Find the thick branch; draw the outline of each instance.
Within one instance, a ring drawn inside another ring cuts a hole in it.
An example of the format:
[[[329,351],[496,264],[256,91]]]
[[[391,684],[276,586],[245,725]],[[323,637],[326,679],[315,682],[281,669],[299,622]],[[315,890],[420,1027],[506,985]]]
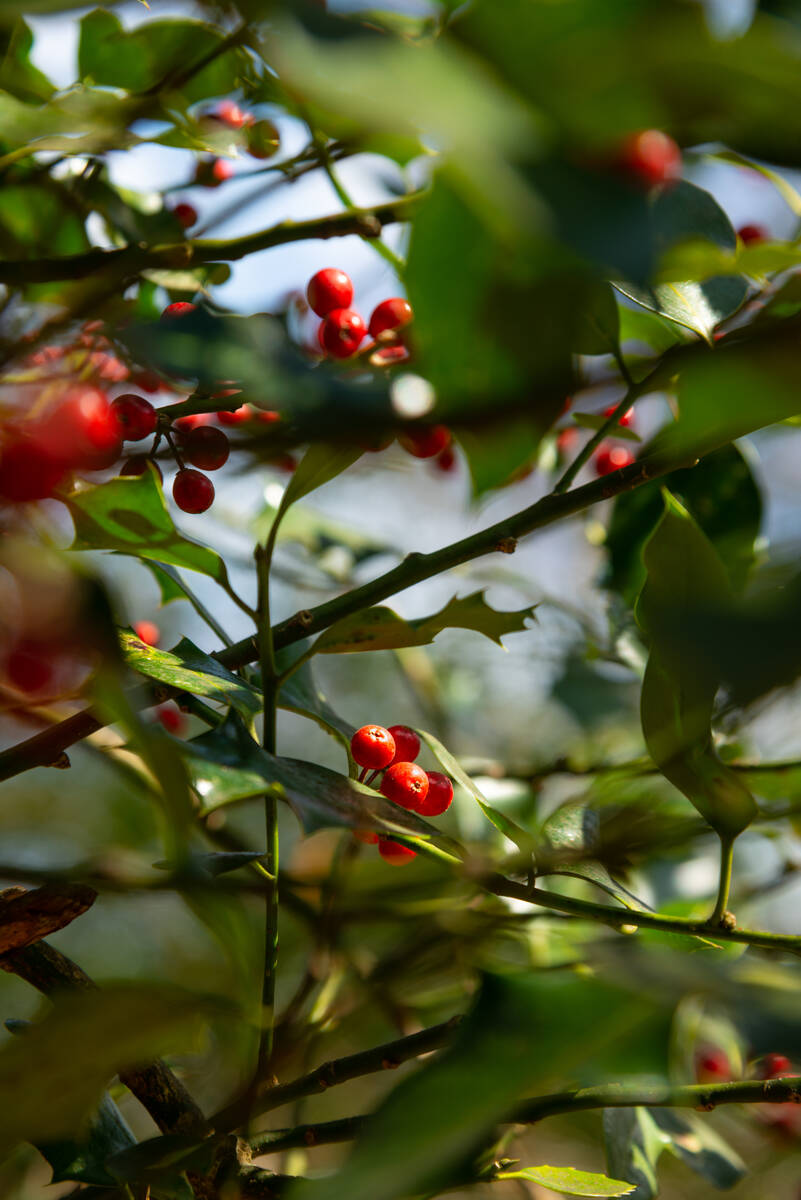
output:
[[[0,893],[0,954],[23,949],[63,928],[89,909],[97,897],[95,890],[84,884],[49,884],[34,890],[14,887]]]
[[[239,260],[257,252],[298,241],[355,235],[371,238],[379,237],[384,226],[410,219],[419,200],[420,192],[367,208],[362,208],[299,222],[285,221],[258,232],[231,239],[208,239],[188,240],[160,246],[131,246],[110,250],[97,248],[80,254],[30,260],[0,260],[0,282],[15,285],[82,278],[110,269],[124,277],[134,277],[148,269],[189,269],[211,262]]]
[[[381,602],[414,585],[464,563],[501,549],[507,554],[518,538],[582,511],[595,504],[640,486],[692,462],[653,456],[564,494],[546,496],[529,507],[451,545],[427,554],[411,553],[397,566],[375,580],[309,610],[298,613],[273,627],[275,649],[279,649],[326,629],[335,622],[362,609]],[[52,765],[69,746],[96,731],[102,724],[89,709],[0,753],[0,782],[32,767]],[[258,660],[259,651],[256,639],[250,637],[213,655],[227,667],[234,671]]]

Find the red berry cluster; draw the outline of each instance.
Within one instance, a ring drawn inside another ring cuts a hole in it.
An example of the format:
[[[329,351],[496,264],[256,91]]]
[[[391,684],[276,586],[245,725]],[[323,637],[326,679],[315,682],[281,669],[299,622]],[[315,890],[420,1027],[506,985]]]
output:
[[[221,102],[214,109],[203,113],[201,120],[208,125],[224,126],[242,136],[237,140],[244,141],[244,147],[250,156],[258,160],[268,159],[278,151],[280,144],[280,134],[273,122],[266,119],[258,119],[251,113],[241,108],[235,101],[229,99]],[[233,175],[233,167],[229,160],[218,158],[200,160],[197,165],[194,180],[196,185],[213,188],[219,186]],[[183,222],[176,209],[174,214]]]
[[[380,775],[384,775],[378,788],[385,797],[401,807],[425,816],[439,816],[447,810],[453,798],[453,786],[451,780],[440,772],[424,770],[414,762],[420,751],[420,742],[416,733],[407,727],[399,725],[386,728],[375,725],[367,725],[356,731],[351,740],[351,751],[354,761],[362,768],[359,778],[364,781],[369,771],[373,773],[366,782],[371,783]],[[406,863],[416,856],[416,852],[394,840],[370,831],[358,831],[354,834],[359,840],[369,844],[377,844],[382,858],[395,865]]]
[[[605,441],[598,446],[593,457],[593,464],[596,474],[601,477],[634,463],[634,457],[627,446]],[[629,409],[619,418],[617,425],[624,427],[633,427],[634,421],[634,414],[633,409]],[[603,416],[607,419],[612,416],[616,406],[611,406],[604,411]]]

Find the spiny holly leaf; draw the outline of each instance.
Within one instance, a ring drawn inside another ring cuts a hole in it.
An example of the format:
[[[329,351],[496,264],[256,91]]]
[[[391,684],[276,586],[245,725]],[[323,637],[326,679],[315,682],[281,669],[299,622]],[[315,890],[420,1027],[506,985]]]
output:
[[[495,610],[484,600],[484,593],[479,591],[466,597],[454,598],[439,612],[429,617],[407,620],[400,617],[390,608],[381,606],[364,610],[334,624],[318,638],[314,645],[314,653],[342,653],[425,645],[433,641],[437,634],[448,628],[462,628],[480,633],[501,645],[501,638],[506,634],[526,630],[525,621],[534,615],[534,607],[508,612]]]
[[[226,568],[220,556],[213,551],[184,537],[175,529],[155,472],[149,469],[141,476],[116,478],[95,486],[81,489],[65,497],[75,526],[75,538],[71,550],[107,549],[190,569],[209,576],[219,582],[227,581]]]
[[[564,1195],[594,1197],[615,1197],[629,1195],[635,1191],[635,1187],[630,1183],[609,1178],[605,1175],[582,1171],[569,1167],[556,1167],[545,1165],[518,1169],[512,1172],[500,1172],[495,1178],[502,1179],[524,1179]]]
[[[204,696],[232,706],[246,718],[260,710],[261,702],[256,692],[239,677],[230,672],[211,656],[206,654],[184,637],[172,651],[167,652],[145,645],[133,633],[122,632],[121,637],[124,658],[128,665],[141,674],[173,687],[177,687],[194,695]]]
[[[599,824],[598,815],[590,806],[579,804],[563,804],[544,822],[541,832],[544,845],[537,850],[538,876],[559,875],[583,879],[593,883],[631,909],[646,907],[626,889],[614,880],[605,866],[593,857],[598,845]]]

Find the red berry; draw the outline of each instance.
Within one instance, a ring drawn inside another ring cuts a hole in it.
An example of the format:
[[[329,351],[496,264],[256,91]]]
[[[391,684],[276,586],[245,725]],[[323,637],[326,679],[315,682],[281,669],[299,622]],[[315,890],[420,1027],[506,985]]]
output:
[[[196,470],[190,469],[181,469],[177,473],[173,482],[172,496],[179,508],[188,513],[201,513],[207,510],[213,502],[215,495],[214,485],[207,477]]]
[[[52,648],[29,639],[22,639],[11,651],[6,659],[5,672],[8,681],[17,689],[28,694],[39,692],[46,688],[52,678]]]
[[[216,415],[218,421],[225,425],[232,426],[240,424],[250,420],[252,416],[252,411],[249,405],[245,404],[233,411],[227,410],[219,411]]]
[[[354,760],[359,766],[374,770],[386,768],[392,761],[395,753],[395,742],[390,732],[386,728],[375,725],[366,725],[355,732],[351,740],[351,753]]]
[[[195,311],[197,306],[191,302],[181,301],[169,304],[163,311],[161,315],[161,319],[171,319],[186,316]]]
[[[144,455],[135,455],[126,460],[120,471],[120,476],[131,477],[135,477],[142,476],[146,471],[149,462],[154,467],[159,478],[163,483],[163,475],[158,463]]]
[[[428,778],[424,770],[413,762],[396,762],[388,768],[382,780],[380,790],[386,798],[406,809],[416,811],[426,798],[429,786]]]
[[[379,841],[379,852],[382,858],[391,865],[405,865],[409,862],[416,856],[416,852],[398,842],[382,837]]]
[[[639,183],[647,187],[674,181],[680,177],[682,165],[681,151],[676,143],[670,136],[659,130],[646,130],[630,134],[621,147],[619,161],[622,168]]]
[[[154,622],[147,620],[142,620],[133,624],[133,630],[139,640],[149,646],[153,647],[157,646],[160,640],[161,636],[159,628]]]
[[[186,460],[196,467],[206,471],[213,471],[223,466],[229,457],[230,447],[228,439],[223,431],[211,426],[206,426],[190,430],[183,440],[183,454]]]
[[[733,1077],[728,1057],[724,1051],[717,1049],[708,1049],[697,1053],[695,1062],[698,1081],[702,1083],[725,1080],[729,1080]]]
[[[198,214],[196,209],[190,204],[183,202],[176,205],[172,210],[173,214],[184,229],[188,229],[197,223],[198,219]]]
[[[578,430],[574,427],[569,427],[560,431],[557,436],[556,443],[557,450],[561,456],[567,453],[576,442],[578,437]]]
[[[218,120],[235,130],[242,128],[251,118],[249,114],[242,110],[237,103],[229,99],[225,99],[219,103],[214,111],[206,115]]]
[[[66,473],[66,465],[47,454],[36,442],[28,437],[7,442],[0,452],[0,496],[12,503],[50,498]]]
[[[195,182],[198,186],[211,187],[217,187],[233,175],[233,166],[229,161],[219,158],[204,161],[198,162],[195,173]]]
[[[263,424],[273,424],[281,421],[281,413],[271,410],[257,410],[252,413],[253,418]]]
[[[423,459],[432,458],[439,454],[450,444],[451,438],[450,430],[446,426],[440,425],[411,428],[399,437],[399,442],[407,452],[415,457]]]
[[[737,230],[738,236],[745,245],[757,244],[769,240],[769,234],[765,228],[757,224],[746,224]]]
[[[365,844],[378,844],[379,840],[379,835],[373,831],[367,830],[354,830],[353,835],[356,840]]]
[[[452,782],[449,777],[442,773],[434,771],[435,772],[426,772],[429,785],[427,794],[424,800],[418,805],[417,812],[425,816],[438,816],[445,812],[452,802],[454,791]]]
[[[185,726],[185,719],[182,713],[172,704],[168,704],[157,709],[156,716],[166,731],[172,734],[177,735],[181,733]]]
[[[403,298],[397,297],[382,301],[374,310],[370,318],[369,327],[369,334],[376,339],[382,332],[399,330],[412,320],[413,312],[410,304]]]
[[[413,762],[420,753],[420,740],[416,733],[408,727],[400,725],[389,726],[389,732],[395,741],[395,754],[392,760],[393,764],[397,762]]]
[[[75,385],[66,391],[57,406],[44,416],[36,431],[36,439],[50,457],[77,467],[93,470],[111,466],[119,457],[122,447],[122,441],[118,422],[105,393],[94,386]]]
[[[601,446],[595,453],[594,465],[597,476],[604,476],[617,470],[630,465],[634,462],[633,456],[628,449],[618,446],[607,447]]]
[[[179,433],[184,434],[196,428],[211,424],[213,417],[213,413],[199,413],[183,416],[175,420],[174,427]]]
[[[624,427],[631,427],[634,417],[634,408],[629,408],[618,418],[617,425]],[[603,416],[607,419],[611,417],[617,406],[610,406],[603,411]]]
[[[766,1079],[777,1078],[791,1073],[791,1060],[786,1056],[779,1053],[770,1053],[765,1055],[761,1061],[759,1073],[761,1078]]]
[[[253,122],[247,129],[247,149],[249,154],[256,159],[263,160],[271,157],[278,151],[280,144],[280,134],[276,126],[269,120],[264,119]]]
[[[452,446],[448,445],[436,456],[435,463],[436,467],[444,473],[450,473],[456,467],[456,455]]]
[[[123,439],[127,441],[136,441],[144,439],[154,432],[157,424],[157,414],[155,409],[149,401],[133,393],[127,393],[118,397],[112,402],[111,409],[122,432]]]
[[[321,325],[320,341],[324,350],[335,358],[344,359],[352,356],[366,335],[366,327],[362,317],[355,310],[344,308],[335,308],[325,317]]]
[[[348,310],[352,302],[354,293],[352,281],[345,272],[332,268],[327,268],[317,272],[309,281],[306,294],[310,307],[318,316],[323,317],[337,309]]]
[[[157,393],[164,388],[164,384],[160,377],[154,372],[146,370],[142,370],[135,373],[132,377],[132,383],[138,388],[151,394]]]

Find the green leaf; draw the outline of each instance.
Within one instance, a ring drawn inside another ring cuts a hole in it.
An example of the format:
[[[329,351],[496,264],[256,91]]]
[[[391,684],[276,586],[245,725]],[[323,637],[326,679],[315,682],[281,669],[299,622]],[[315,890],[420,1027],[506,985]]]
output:
[[[0,1139],[6,1149],[22,1141],[39,1142],[61,1141],[79,1135],[112,1076],[122,1068],[197,1045],[200,1017],[213,1011],[209,1001],[202,1002],[187,992],[150,983],[145,986],[111,985],[97,991],[64,994],[49,1016],[0,1049],[0,1102],[4,1115]]]
[[[720,677],[714,668],[702,662],[678,636],[683,620],[691,618],[699,609],[725,606],[730,593],[729,580],[720,558],[691,516],[667,491],[662,519],[645,547],[646,582],[638,600],[636,616],[651,645],[641,696],[641,718],[647,749],[662,774],[687,797],[721,837],[735,837],[755,818],[757,806],[741,779],[720,761],[712,746],[710,722]]]
[[[501,1172],[495,1177],[501,1179],[524,1179],[561,1194],[573,1196],[613,1197],[633,1194],[635,1189],[632,1184],[610,1178],[604,1175],[582,1171],[569,1167],[565,1168],[544,1165],[519,1169],[512,1172]]]
[[[668,1140],[667,1136],[659,1129],[648,1110],[640,1107],[630,1108],[610,1108],[603,1111],[603,1126],[608,1171],[615,1176],[625,1179],[635,1185],[635,1191],[630,1194],[633,1200],[654,1200],[658,1191],[656,1164]]]
[[[736,1185],[748,1173],[745,1164],[735,1150],[710,1126],[709,1122],[690,1112],[680,1112],[670,1109],[654,1108],[649,1110],[649,1115],[658,1128],[670,1138],[669,1149],[696,1173],[709,1181],[714,1187],[725,1190]]]
[[[22,17],[17,17],[10,29],[3,29],[0,44],[2,48],[2,62],[0,66],[0,89],[11,94],[21,100],[34,103],[48,101],[56,91],[49,79],[30,62],[30,53],[33,47],[33,35],[30,28]]]
[[[425,645],[433,641],[437,634],[448,628],[461,628],[480,633],[501,646],[503,635],[526,630],[525,620],[534,615],[534,606],[514,611],[497,611],[486,603],[483,592],[479,591],[467,596],[451,600],[443,609],[429,617],[407,620],[400,617],[390,608],[382,606],[363,610],[336,623],[318,637],[312,648],[313,653],[345,653]]]
[[[355,727],[345,720],[333,709],[316,683],[309,663],[302,663],[280,687],[278,702],[280,708],[297,713],[314,721],[327,732],[333,735],[348,749]],[[281,670],[285,660],[278,654],[278,669]]]
[[[576,353],[587,355],[603,355],[615,352],[619,344],[620,326],[619,309],[612,286],[608,282],[600,280],[589,285],[583,304],[579,312],[574,340],[574,349]]]
[[[544,845],[537,850],[537,877],[552,875],[570,876],[591,882],[621,902],[630,909],[647,907],[620,884],[615,881],[604,864],[594,858],[599,842],[599,817],[594,809],[582,803],[565,803],[555,810],[542,826],[541,835]]]
[[[654,312],[621,303],[619,307],[620,333],[620,341],[622,345],[634,342],[643,343],[660,353],[683,341],[686,337],[677,326]]]
[[[67,1180],[108,1187],[115,1185],[116,1181],[105,1165],[109,1156],[136,1144],[136,1139],[114,1103],[108,1095],[103,1095],[97,1112],[91,1122],[88,1135],[80,1139],[38,1143],[36,1147],[52,1168],[51,1184]]]
[[[317,442],[309,447],[293,473],[284,493],[279,508],[279,519],[289,506],[339,475],[360,458],[363,452],[362,448]]]
[[[527,416],[516,418],[511,415],[501,421],[477,424],[476,428],[464,428],[459,430],[458,439],[467,459],[473,485],[474,496],[481,496],[487,491],[504,485],[512,481],[516,473],[533,461],[542,437],[542,429]]]
[[[578,426],[596,431],[603,427],[608,418],[602,414],[572,412],[572,418]],[[617,425],[610,436],[622,440],[641,442],[640,436],[631,429],[625,426]]]
[[[208,548],[193,542],[177,532],[170,516],[155,472],[149,470],[139,477],[119,477],[100,484],[75,491],[65,498],[73,519],[75,530],[74,550],[107,549],[200,572],[221,583],[227,582],[226,568],[220,556]]]
[[[496,828],[525,854],[530,856],[533,852],[534,840],[532,836],[520,827],[504,813],[490,805],[474,781],[464,770],[458,761],[435,736],[423,730],[415,730],[422,742],[427,745],[446,772],[470,794],[474,797],[483,813]]]
[[[143,565],[147,567],[153,576],[159,588],[160,594],[160,603],[162,607],[176,600],[183,600],[188,599],[179,581],[179,577],[169,567],[154,561],[143,560]]]
[[[167,652],[144,644],[132,633],[122,632],[120,638],[126,663],[137,672],[167,685],[179,688],[195,695],[204,696],[232,706],[246,719],[261,710],[261,701],[254,689],[224,667],[214,658],[206,654],[184,637],[172,651]]]

